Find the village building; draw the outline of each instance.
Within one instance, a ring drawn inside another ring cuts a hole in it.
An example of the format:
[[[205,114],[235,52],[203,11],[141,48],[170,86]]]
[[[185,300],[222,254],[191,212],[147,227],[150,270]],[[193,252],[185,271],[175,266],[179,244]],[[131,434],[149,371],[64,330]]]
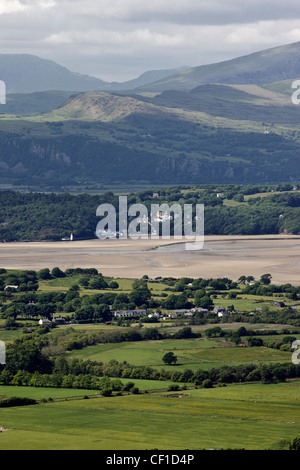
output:
[[[191,312],[197,313],[201,313],[206,314],[208,313],[208,309],[207,309],[200,307],[195,307],[191,309]]]
[[[52,322],[48,319],[40,319],[39,322],[40,325],[48,324]]]
[[[147,314],[146,310],[141,309],[139,310],[123,310],[115,311],[114,316],[118,318],[131,317],[137,317],[144,316]]]

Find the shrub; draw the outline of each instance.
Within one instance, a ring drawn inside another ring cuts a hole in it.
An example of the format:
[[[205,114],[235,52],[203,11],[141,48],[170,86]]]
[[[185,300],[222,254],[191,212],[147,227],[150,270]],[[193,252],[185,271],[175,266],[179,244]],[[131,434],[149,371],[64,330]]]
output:
[[[33,399],[28,398],[14,397],[8,397],[10,398],[6,398],[0,401],[0,407],[5,407],[24,406],[37,404],[37,401]]]
[[[212,388],[213,386],[213,384],[211,380],[209,379],[205,379],[202,384],[202,387],[205,388]]]
[[[168,387],[168,391],[177,391],[181,388],[177,385],[175,384],[173,384]]]

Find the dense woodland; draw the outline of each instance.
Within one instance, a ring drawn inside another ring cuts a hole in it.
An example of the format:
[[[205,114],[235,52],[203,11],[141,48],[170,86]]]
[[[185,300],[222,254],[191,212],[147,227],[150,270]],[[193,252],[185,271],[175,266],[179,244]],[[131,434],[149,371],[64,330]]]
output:
[[[143,203],[150,210],[152,204],[192,204],[194,211],[197,204],[205,204],[205,235],[254,235],[287,233],[294,234],[300,233],[300,192],[292,190],[300,185],[281,184],[273,187],[267,186],[217,186],[171,187],[128,194],[128,206],[137,203]],[[115,207],[118,215],[119,203],[119,196],[110,192],[100,195],[47,194],[31,192],[25,193],[10,191],[0,191],[0,240],[8,242],[17,241],[35,241],[50,240],[56,241],[74,234],[75,239],[91,239],[96,238],[96,228],[100,219],[95,216],[98,205],[105,203],[111,204]],[[256,194],[269,192],[268,196],[260,197]],[[255,193],[255,198],[248,197]],[[220,193],[224,197],[216,197]]]

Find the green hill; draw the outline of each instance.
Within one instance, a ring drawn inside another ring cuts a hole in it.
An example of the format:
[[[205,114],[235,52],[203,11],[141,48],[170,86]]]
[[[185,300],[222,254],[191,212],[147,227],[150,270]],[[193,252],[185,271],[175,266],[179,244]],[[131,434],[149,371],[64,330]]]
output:
[[[160,106],[171,108],[177,108],[205,113],[213,117],[220,117],[235,120],[282,124],[293,124],[299,120],[299,109],[291,102],[292,90],[290,87],[290,94],[284,94],[275,91],[276,87],[268,89],[255,85],[231,85],[210,84],[199,86],[190,92],[178,91],[165,91],[150,99],[144,98],[150,103]]]
[[[291,92],[295,90],[292,89],[292,84],[295,80],[299,80],[300,74],[299,77],[295,79],[291,79],[277,82],[270,83],[262,85],[261,86],[266,89],[272,91],[290,96],[291,96]]]
[[[189,91],[202,84],[216,83],[231,84],[263,84],[296,78],[300,76],[300,42],[292,44],[265,50],[231,60],[225,61],[219,63],[194,67],[177,73],[167,78],[139,88],[140,91],[153,91],[178,90]]]
[[[0,183],[44,187],[48,185],[59,186],[79,186],[86,183],[90,188],[101,183],[122,183],[142,182],[151,184],[254,183],[268,183],[299,180],[299,139],[298,125],[300,108],[286,103],[287,97],[256,87],[230,87],[216,86],[197,89],[192,93],[168,92],[151,99],[139,96],[127,96],[105,93],[84,93],[72,97],[62,106],[51,112],[32,117],[23,118],[1,115],[0,120]]]
[[[67,92],[56,91],[19,95],[8,95],[7,105],[1,106],[0,123],[0,184],[38,188],[53,187],[98,188],[102,185],[121,184],[131,185],[135,183],[152,185],[181,184],[268,184],[286,182],[300,182],[299,152],[300,148],[300,107],[291,103],[292,89],[288,92],[291,82],[286,76],[300,76],[299,43],[269,50],[206,69],[206,78],[211,78],[210,71],[231,71],[238,83],[209,83],[199,84],[199,72],[202,68],[190,69],[197,80],[190,81],[191,90],[167,90],[160,93],[128,92]],[[262,86],[250,81],[250,73],[258,79],[261,75]],[[183,72],[175,77],[186,77],[190,72]],[[14,111],[19,106],[18,116],[8,113]],[[250,82],[243,83],[242,70],[245,78]],[[266,83],[272,77],[278,81]]]

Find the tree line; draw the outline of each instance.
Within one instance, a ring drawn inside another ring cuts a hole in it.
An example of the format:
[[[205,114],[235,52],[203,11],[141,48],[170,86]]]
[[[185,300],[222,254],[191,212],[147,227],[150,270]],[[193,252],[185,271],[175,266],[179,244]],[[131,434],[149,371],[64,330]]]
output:
[[[116,338],[113,333],[106,334],[106,338],[87,333],[81,334],[72,331],[58,332],[55,336],[42,329],[41,331],[26,337],[20,338],[7,345],[6,358],[6,364],[0,367],[0,382],[6,385],[18,385],[48,387],[77,388],[100,390],[110,388],[117,390],[116,386],[109,382],[107,378],[122,379],[143,379],[168,381],[191,384],[198,386],[218,385],[229,383],[260,381],[264,383],[271,383],[285,380],[291,378],[299,377],[300,371],[300,366],[292,363],[274,364],[247,364],[235,366],[223,366],[206,370],[201,369],[194,371],[189,369],[181,370],[167,370],[163,368],[159,370],[146,366],[138,366],[130,364],[126,361],[120,362],[113,360],[106,364],[102,362],[65,358],[64,352],[100,342],[121,340],[134,341],[138,340],[139,331],[129,331]],[[186,327],[171,335],[165,336],[156,328],[145,331],[142,340],[173,338],[178,339],[201,336],[192,332],[191,328]],[[244,326],[235,331],[229,332],[223,330],[219,327],[211,327],[203,333],[209,338],[223,337],[230,341],[236,342],[236,337],[243,338],[250,333]],[[280,340],[284,350],[291,350],[291,344],[294,336],[287,336]],[[261,346],[265,343],[250,342],[257,337],[248,336],[249,346]],[[265,332],[264,335],[273,334],[273,332]],[[169,363],[162,358],[162,362]]]
[[[165,188],[151,191],[150,190],[128,194],[128,205],[139,203],[144,204],[150,212],[151,204],[181,204],[192,204],[195,212],[196,204],[205,204],[205,234],[210,235],[278,234],[284,232],[296,234],[300,232],[300,193],[292,190],[296,187],[290,185],[264,186],[212,185],[202,186]],[[105,203],[114,205],[118,215],[119,207],[119,201],[118,196],[110,192],[95,196],[86,194],[75,195],[67,194],[47,194],[31,192],[25,193],[10,191],[0,191],[0,240],[8,242],[17,241],[58,240],[69,237],[72,231],[76,239],[96,239],[95,231],[99,220],[96,216],[96,211],[98,206]],[[253,194],[254,190],[257,194],[264,191],[269,191],[270,195],[266,197],[256,197],[245,200],[245,196]],[[234,201],[239,204],[233,205],[224,204],[225,199]],[[173,221],[171,221],[171,234],[173,229]],[[216,196],[222,193],[222,197]]]

